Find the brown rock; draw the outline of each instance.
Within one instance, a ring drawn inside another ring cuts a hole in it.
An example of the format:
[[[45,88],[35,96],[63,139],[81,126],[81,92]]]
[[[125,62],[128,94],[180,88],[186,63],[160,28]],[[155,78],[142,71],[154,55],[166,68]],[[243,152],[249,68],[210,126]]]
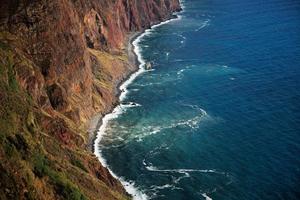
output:
[[[89,121],[95,114],[108,112],[117,101],[117,85],[132,72],[137,69],[129,61],[126,50],[129,36],[132,32],[142,31],[154,24],[172,17],[172,12],[180,10],[179,0],[59,0],[37,0],[33,1],[23,0],[2,0],[0,6],[0,36],[1,48],[8,46],[10,50],[0,55],[6,55],[7,63],[11,63],[10,75],[17,80],[19,88],[29,94],[32,102],[30,106],[38,113],[37,126],[41,128],[39,135],[34,142],[46,144],[44,148],[51,156],[52,160],[57,161],[57,165],[63,165],[57,160],[64,160],[63,152],[67,149],[74,155],[89,137],[85,130]],[[106,169],[101,166],[94,157],[92,164],[88,164],[91,174],[86,176],[85,182],[90,181],[90,175],[97,178],[99,186],[101,181],[121,194],[125,194],[120,183],[113,178]],[[89,187],[81,183],[76,176],[72,180],[92,199],[95,199],[93,195],[99,192],[97,187]],[[64,170],[70,177],[77,172],[74,168],[65,169],[61,166],[59,169]],[[54,191],[48,192],[54,188],[49,187],[47,191],[41,192],[52,198],[56,195]],[[55,141],[59,141],[62,146],[60,151],[54,150]],[[109,197],[102,195],[103,199],[118,199],[111,193]],[[20,116],[19,122],[21,128],[24,119]],[[38,180],[39,186],[44,185],[44,180]],[[0,94],[3,100],[5,95]],[[85,154],[91,155],[81,149]],[[27,132],[36,130],[24,130]],[[47,143],[43,143],[44,139]]]

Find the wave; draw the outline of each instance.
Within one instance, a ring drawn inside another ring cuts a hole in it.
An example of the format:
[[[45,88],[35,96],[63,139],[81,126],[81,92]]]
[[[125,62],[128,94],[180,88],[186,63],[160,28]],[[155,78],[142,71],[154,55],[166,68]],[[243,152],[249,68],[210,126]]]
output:
[[[131,91],[135,91],[136,92],[140,90],[141,89],[133,88],[135,89],[131,89]]]
[[[176,62],[174,63],[179,62],[196,62],[202,60],[200,59],[175,59],[169,62]]]
[[[189,172],[193,172],[206,173],[212,173],[225,175],[227,173],[223,172],[220,172],[214,169],[158,169],[157,167],[150,165],[144,167],[149,171],[160,172],[165,172],[178,173],[185,174]]]
[[[210,25],[210,19],[208,19],[204,21],[202,25],[198,27],[195,31],[197,32],[206,27]]]
[[[149,190],[150,192],[151,190],[151,195],[150,199],[159,199],[161,196],[162,198],[166,196],[162,194],[163,195],[158,195],[160,189],[161,190],[167,189],[172,190],[183,190],[182,188],[178,187],[174,186],[176,185],[168,184],[164,184],[166,185],[152,185]]]
[[[185,0],[179,0],[182,11],[181,12],[182,14],[185,10]],[[177,12],[176,14],[178,14]]]
[[[130,102],[126,103],[125,104],[123,103],[118,106],[121,106],[122,109],[131,108],[136,107],[140,107],[143,105],[133,102]]]
[[[175,123],[170,126],[170,128],[173,128],[181,126],[186,126],[192,129],[196,129],[200,127],[199,126],[200,121],[207,115],[200,115],[202,116],[197,116],[193,118],[186,120],[180,120],[180,121]]]
[[[210,198],[206,193],[202,193],[204,194],[200,194],[207,200],[212,200],[212,198]]]
[[[176,173],[183,174],[183,176],[180,176],[180,177],[173,180],[173,184],[175,185],[167,184],[161,187],[161,189],[172,188],[177,188],[176,186],[182,179],[191,177],[190,174],[191,173],[209,173],[223,175],[229,176],[228,175],[227,173],[218,171],[214,169],[160,169],[152,165],[151,162],[148,166],[145,160],[143,160],[143,163],[145,167],[148,171],[156,172],[169,173]],[[208,193],[202,193],[201,195],[207,200],[213,200],[206,194]],[[214,190],[216,190],[215,188]]]
[[[182,69],[178,71],[177,74],[177,75],[181,75],[183,72],[187,70],[188,69]]]
[[[121,106],[117,106],[113,111],[112,113],[105,115],[103,119],[102,120],[102,124],[97,134],[97,138],[96,138],[94,146],[95,152],[94,152],[98,159],[104,167],[106,167],[109,171],[112,176],[117,179],[121,182],[125,189],[129,194],[133,195],[134,199],[139,200],[143,200],[147,199],[147,196],[136,188],[134,184],[134,182],[130,182],[126,181],[121,177],[119,177],[115,174],[113,172],[108,166],[106,161],[102,155],[101,150],[98,145],[100,142],[102,138],[105,133],[105,130],[108,123],[111,120],[118,117],[122,112]]]
[[[145,167],[148,171],[156,172],[169,173],[174,173],[183,174],[183,176],[181,176],[173,180],[173,184],[166,184],[162,186],[158,187],[158,189],[164,189],[168,188],[175,189],[180,189],[182,188],[177,188],[176,186],[182,179],[191,177],[190,174],[191,173],[208,173],[221,175],[225,175],[227,177],[231,177],[229,178],[232,179],[232,178],[228,173],[215,170],[216,169],[160,169],[152,165],[150,162],[148,166],[144,158],[143,163]],[[212,198],[208,196],[207,192],[203,193],[199,193],[207,200],[212,200]],[[208,193],[212,193],[216,192],[217,188],[214,188],[213,190]],[[233,181],[231,180],[230,181],[229,183],[226,183],[227,186],[229,184]]]
[[[137,142],[142,142],[143,140],[143,138],[153,135],[158,134],[156,133],[162,132],[160,131],[164,128],[160,127],[151,127],[150,125],[150,128],[146,129],[144,127],[143,132],[145,132],[145,133],[134,136],[134,140],[135,138]]]
[[[177,178],[174,180],[172,181],[176,184],[178,184],[181,180],[185,178],[189,178],[190,176],[190,174],[188,173],[184,173],[183,176],[181,176]]]
[[[184,35],[176,33],[173,34],[177,36],[181,39],[180,42],[182,45],[186,40],[187,39]],[[180,47],[179,46],[179,48],[180,48]]]
[[[151,136],[159,133],[163,131],[163,130],[176,128],[179,127],[187,127],[193,130],[196,129],[198,129],[200,125],[200,122],[208,116],[204,110],[202,111],[205,112],[205,115],[196,116],[192,118],[189,119],[176,121],[166,126],[148,126],[147,128],[143,128],[143,133],[138,135],[135,135],[134,138],[137,139],[137,142],[142,142],[143,140],[143,138]]]
[[[246,72],[242,69],[222,64],[221,64],[200,63],[198,65],[196,64],[184,65],[176,71],[178,80],[179,79],[183,79],[185,75],[191,75],[191,73],[186,73],[189,71],[193,70],[193,74],[198,73],[201,75],[208,74],[206,75],[214,76],[216,75],[221,76],[226,75],[230,75],[232,76],[228,78],[232,81],[236,79],[235,74],[243,73]],[[193,59],[189,60],[177,59],[178,60],[173,60],[170,62],[179,62],[177,63],[184,62],[193,61]]]
[[[180,103],[180,105],[190,107],[194,110],[195,110],[199,113],[195,116],[191,117],[187,119],[174,120],[169,123],[165,123],[162,125],[150,125],[142,128],[142,133],[137,135],[134,135],[133,138],[134,140],[135,138],[137,142],[142,142],[145,137],[147,137],[160,133],[165,130],[170,129],[178,128],[179,127],[188,128],[192,130],[194,130],[198,129],[203,121],[204,120],[211,119],[211,118],[205,110],[201,108],[197,105],[186,104]]]
[[[151,190],[160,190],[168,188],[173,189],[178,189],[180,188],[173,186],[175,185],[167,184],[166,184],[164,185],[159,186],[155,185],[151,186]]]
[[[126,104],[120,104],[110,113],[106,115],[102,118],[102,124],[97,133],[96,139],[94,143],[94,153],[103,166],[107,168],[111,175],[115,178],[119,180],[124,187],[127,192],[133,197],[133,200],[144,200],[149,199],[147,195],[138,189],[133,181],[127,181],[123,178],[116,175],[109,167],[105,159],[102,155],[102,152],[100,148],[99,144],[103,137],[106,132],[106,128],[110,120],[117,118],[126,108],[131,107],[136,107],[136,105]],[[177,15],[177,18],[172,19],[165,21],[153,26],[137,37],[132,43],[134,48],[133,50],[135,53],[139,62],[139,70],[132,74],[119,88],[121,92],[119,99],[122,103],[126,97],[128,93],[128,86],[140,75],[148,71],[144,67],[146,62],[143,58],[141,48],[139,44],[141,42],[142,38],[146,36],[147,34],[151,34],[152,30],[160,26],[168,23],[172,21],[179,20],[181,19],[181,15]],[[180,2],[182,7],[183,0],[181,0]],[[174,13],[177,14],[179,13]]]
[[[181,78],[179,79],[183,78],[184,74],[185,71],[190,70],[192,70],[190,69],[196,65],[188,65],[186,66],[182,69],[181,69],[177,72],[178,78]]]
[[[194,117],[188,119],[180,120],[175,123],[174,122],[171,126],[171,128],[174,128],[180,126],[187,126],[192,129],[198,129],[201,121],[210,117],[206,111],[198,106],[198,105],[189,104],[185,104],[181,103],[182,106],[190,107],[200,113]]]

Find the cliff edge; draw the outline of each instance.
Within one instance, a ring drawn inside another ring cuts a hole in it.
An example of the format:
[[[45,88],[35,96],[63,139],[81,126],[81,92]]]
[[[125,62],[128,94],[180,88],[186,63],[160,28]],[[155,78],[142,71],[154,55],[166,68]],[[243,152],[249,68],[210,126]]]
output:
[[[97,159],[86,147],[90,137],[87,131],[91,118],[97,114],[101,116],[109,111],[117,102],[117,85],[136,69],[127,53],[127,45],[130,34],[148,28],[153,24],[170,18],[173,12],[181,9],[178,0],[30,0],[2,0],[0,6],[0,160],[0,199],[130,199],[120,183],[109,174],[108,170],[101,166]]]

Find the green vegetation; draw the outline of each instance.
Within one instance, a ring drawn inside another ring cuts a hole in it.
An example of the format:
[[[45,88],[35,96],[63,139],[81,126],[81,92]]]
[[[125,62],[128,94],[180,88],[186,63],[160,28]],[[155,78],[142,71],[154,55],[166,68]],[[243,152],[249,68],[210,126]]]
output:
[[[14,91],[16,91],[18,88],[18,83],[16,79],[14,66],[15,67],[13,56],[13,52],[12,51],[7,44],[0,41],[0,55],[1,59],[0,64],[0,75],[8,78],[8,86]]]
[[[7,187],[0,189],[0,198],[8,198],[19,199],[23,198],[30,199],[35,199],[36,195],[34,176],[51,184],[58,195],[68,200],[83,200],[88,199],[73,182],[71,182],[63,172],[57,172],[50,161],[43,152],[41,145],[37,145],[39,134],[39,130],[33,109],[34,105],[31,96],[24,91],[20,89],[17,79],[16,79],[14,54],[5,43],[0,42],[0,117],[0,152],[1,162],[6,163],[3,167],[4,171],[1,177],[11,177],[6,179],[6,183]],[[73,164],[78,167],[87,171],[82,163],[78,160],[74,160]],[[22,184],[27,188],[24,194],[19,194],[11,191],[19,191]],[[10,171],[16,172],[10,175]],[[35,135],[35,139],[31,138]]]
[[[3,143],[1,144],[3,145],[5,154],[9,157],[12,157],[16,152],[15,146],[6,139],[5,139]]]
[[[26,199],[30,200],[37,199],[65,199],[69,200],[104,199],[127,199],[127,196],[118,189],[109,188],[109,183],[99,179],[95,173],[99,166],[95,165],[85,164],[93,161],[98,164],[96,159],[88,152],[83,149],[83,138],[86,133],[83,125],[79,126],[73,121],[62,113],[53,111],[45,105],[42,109],[37,100],[41,96],[30,96],[34,94],[29,94],[30,89],[35,89],[39,95],[45,92],[39,82],[39,73],[40,68],[28,57],[22,53],[22,48],[17,47],[22,43],[8,33],[4,34],[0,32],[0,156],[1,160],[0,165],[0,199]],[[72,142],[71,145],[64,143],[58,136],[66,132],[71,135]],[[106,87],[111,88],[111,86],[105,81]],[[81,177],[84,173],[87,176]],[[77,136],[81,133],[81,137]]]
[[[63,173],[57,172],[51,168],[50,167],[50,163],[48,159],[43,155],[39,153],[37,153],[34,157],[34,162],[33,160],[34,166],[34,173],[41,178],[45,176],[48,176],[55,187],[57,193],[62,195],[65,199],[70,200],[86,200],[87,198],[86,196],[82,194],[78,187],[73,184]]]
[[[9,48],[8,44],[4,43],[5,42],[0,41],[0,48],[4,50],[7,50]]]
[[[71,164],[81,169],[86,172],[88,172],[88,171],[84,165],[81,161],[75,158],[71,158]]]

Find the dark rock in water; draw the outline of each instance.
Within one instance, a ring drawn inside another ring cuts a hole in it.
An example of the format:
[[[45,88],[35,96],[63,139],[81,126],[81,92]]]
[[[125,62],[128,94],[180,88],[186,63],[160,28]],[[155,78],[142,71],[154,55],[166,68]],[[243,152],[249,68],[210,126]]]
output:
[[[148,70],[152,69],[152,63],[151,62],[147,62],[146,65],[146,70]]]
[[[129,105],[134,106],[138,105],[137,104],[133,102],[130,102]]]

